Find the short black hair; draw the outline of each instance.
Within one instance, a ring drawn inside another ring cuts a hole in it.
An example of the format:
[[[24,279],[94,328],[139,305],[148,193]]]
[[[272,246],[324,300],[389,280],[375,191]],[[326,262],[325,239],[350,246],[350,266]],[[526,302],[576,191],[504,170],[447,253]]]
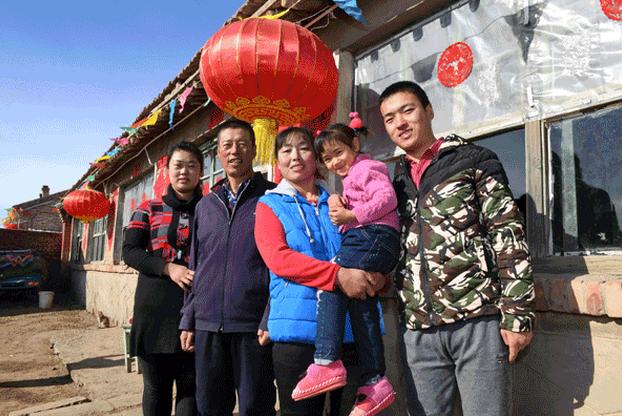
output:
[[[169,151],[167,155],[167,168],[169,167],[173,154],[178,151],[183,151],[191,153],[192,155],[196,157],[200,164],[201,173],[204,168],[204,158],[203,154],[200,150],[195,144],[185,140],[174,145]]]
[[[355,130],[344,124],[340,123],[336,123],[327,127],[327,128],[321,131],[314,141],[314,148],[319,160],[326,144],[337,141],[342,143],[351,148],[353,148],[354,139],[358,136]]]
[[[317,155],[314,146],[314,141],[312,133],[307,128],[301,127],[289,127],[278,133],[275,142],[275,157],[279,158],[278,157],[278,153],[281,148],[285,145],[289,137],[293,135],[298,135],[302,137],[306,141],[307,141],[313,151],[315,158]]]
[[[218,126],[216,132],[217,143],[218,142],[220,133],[227,129],[241,129],[247,132],[252,143],[255,147],[255,134],[251,126],[248,122],[234,118],[232,118],[225,121]]]
[[[417,83],[410,81],[398,81],[385,88],[379,97],[378,101],[378,105],[381,105],[384,100],[395,94],[402,92],[409,92],[416,96],[425,109],[430,103],[429,99],[426,93]]]

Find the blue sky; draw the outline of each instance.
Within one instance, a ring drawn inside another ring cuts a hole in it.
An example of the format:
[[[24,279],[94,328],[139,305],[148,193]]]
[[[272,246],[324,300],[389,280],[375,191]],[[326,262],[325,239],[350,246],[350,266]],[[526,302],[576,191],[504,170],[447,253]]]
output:
[[[107,151],[111,143],[109,139],[122,133],[118,126],[130,125],[145,106],[153,100],[190,60],[205,42],[239,7],[244,1],[183,0],[179,1],[122,1],[90,2],[69,0],[53,1],[3,1],[0,23],[0,209],[38,197],[42,185],[48,185],[53,193],[66,189],[73,185],[88,168],[89,163]]]

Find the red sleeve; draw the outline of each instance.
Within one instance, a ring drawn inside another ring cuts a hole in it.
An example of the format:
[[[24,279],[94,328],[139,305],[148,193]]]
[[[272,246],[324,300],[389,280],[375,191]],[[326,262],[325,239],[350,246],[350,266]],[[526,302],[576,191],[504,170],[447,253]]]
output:
[[[254,230],[257,247],[268,268],[276,274],[300,284],[323,290],[334,290],[337,273],[340,267],[339,265],[310,257],[290,248],[287,244],[285,234],[281,223],[269,206],[259,202],[256,208],[255,230]]]

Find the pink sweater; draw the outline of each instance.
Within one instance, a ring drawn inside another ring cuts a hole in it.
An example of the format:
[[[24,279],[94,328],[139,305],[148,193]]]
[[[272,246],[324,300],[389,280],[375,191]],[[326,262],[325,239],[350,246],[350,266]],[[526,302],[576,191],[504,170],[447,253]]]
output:
[[[347,175],[343,180],[343,196],[348,202],[347,208],[353,211],[357,221],[343,226],[340,231],[344,232],[350,229],[374,224],[387,225],[393,227],[399,232],[399,219],[396,211],[397,205],[397,198],[389,176],[389,170],[383,162],[372,160],[368,154],[359,154],[356,158]]]

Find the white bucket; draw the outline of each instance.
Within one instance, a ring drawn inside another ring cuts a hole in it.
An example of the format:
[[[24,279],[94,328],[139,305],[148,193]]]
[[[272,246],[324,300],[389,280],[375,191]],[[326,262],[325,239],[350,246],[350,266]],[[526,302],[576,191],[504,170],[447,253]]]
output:
[[[54,292],[50,291],[40,291],[39,294],[39,308],[44,309],[52,308],[51,307],[53,302]]]

